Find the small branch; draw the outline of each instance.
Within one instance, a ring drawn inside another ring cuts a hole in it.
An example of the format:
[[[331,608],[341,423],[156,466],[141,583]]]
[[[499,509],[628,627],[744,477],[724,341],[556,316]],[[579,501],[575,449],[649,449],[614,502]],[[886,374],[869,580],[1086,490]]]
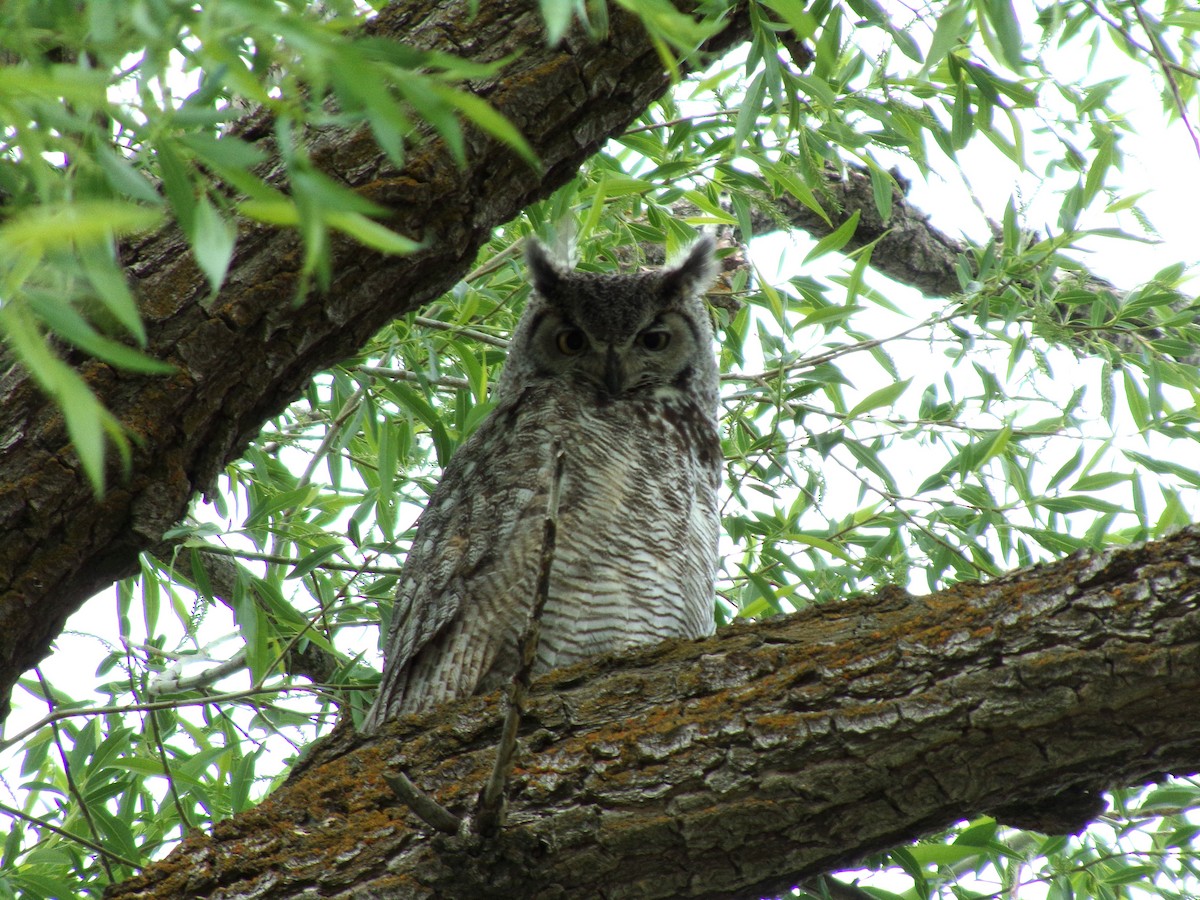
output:
[[[427,383],[433,386],[461,390],[470,390],[472,386],[467,379],[451,376],[443,376],[429,377],[404,369],[379,366],[370,366],[363,365],[355,367],[354,371],[372,378],[381,379],[393,379],[417,383]]]
[[[42,818],[36,817],[16,808],[0,802],[0,813],[19,819],[32,825],[39,829],[43,829],[86,848],[103,858],[109,859],[136,871],[144,867],[144,863],[128,859],[117,854],[98,843],[85,838]]]
[[[320,694],[326,689],[320,685],[281,685],[277,687],[260,687],[220,694],[189,700],[173,700],[135,703],[122,705],[84,707],[55,711],[9,738],[0,739],[0,752],[16,745],[41,729],[56,722],[74,718],[85,718],[127,713],[160,710],[174,710],[186,707],[211,705],[219,708],[224,704],[233,703],[261,695],[293,693],[307,693]]]
[[[149,697],[158,697],[207,688],[219,681],[247,667],[247,650],[243,648],[228,659],[196,675],[185,677],[181,676],[177,667],[170,667],[159,677],[150,682],[146,691]]]
[[[479,342],[504,349],[508,348],[509,342],[505,339],[471,328],[418,315],[414,317],[414,322],[425,327],[443,331],[451,332],[470,338]]]
[[[187,543],[191,538],[177,540],[182,547],[190,549],[194,547],[204,554],[273,563],[288,566],[294,566],[301,562],[302,558],[279,554],[258,552],[209,544],[200,547]],[[364,567],[360,564],[342,563],[327,561],[320,563],[319,568],[330,571],[373,574],[378,575],[399,575],[403,571],[401,567],[378,566]],[[156,547],[155,554],[161,561],[163,557]]]
[[[240,560],[253,558],[284,565],[297,565],[301,559],[275,554],[260,554],[204,543],[197,546],[194,538],[180,538],[162,542],[151,552],[161,563],[189,582],[195,584],[194,575],[176,567],[178,554],[189,550],[195,554],[194,561],[202,567],[212,596],[233,612]],[[336,655],[311,644],[304,653],[292,653],[294,646],[314,623],[310,620],[307,627],[294,636],[283,654],[286,659],[282,669],[285,674],[308,677],[315,682],[328,681],[331,674],[339,669],[342,663]],[[245,666],[245,652],[192,679],[169,678],[165,674],[152,692],[159,695],[204,687]],[[352,572],[355,577],[367,570],[363,563],[355,565],[326,561],[321,568]]]
[[[51,725],[54,744],[60,757],[63,773],[69,793],[96,842],[101,841],[101,835],[94,822],[91,811],[74,778],[70,761],[62,742],[62,736],[57,722],[52,722]],[[40,668],[35,666],[34,671],[41,687],[46,702],[52,715],[56,710],[52,692]],[[98,854],[98,858],[110,882],[114,882],[114,876],[107,851],[101,848]]]
[[[794,371],[815,369],[845,355],[867,351],[891,342],[907,338],[915,332],[954,320],[957,316],[952,313],[932,315],[909,327],[882,338],[870,338],[839,346],[815,355],[801,358],[755,374],[725,373],[720,376],[721,383],[736,382],[746,382],[758,384],[765,384]]]
[[[180,829],[183,835],[189,833],[193,826],[177,789],[176,780],[173,776],[171,767],[157,719],[157,713],[152,711],[146,713],[143,720],[148,722],[153,735],[153,743],[161,765],[167,776],[165,780],[179,819]]]
[[[463,821],[451,813],[413,783],[403,771],[397,770],[383,775],[383,779],[393,791],[409,808],[418,817],[436,831],[452,835],[458,835],[462,831]]]
[[[1200,136],[1192,125],[1187,110],[1187,105],[1184,101],[1170,64],[1163,49],[1159,38],[1151,27],[1138,0],[1134,0],[1132,5],[1138,21],[1150,41],[1150,51],[1160,68],[1172,94],[1176,109],[1194,145],[1198,158],[1200,158]],[[1190,73],[1193,77],[1197,77],[1197,73]]]
[[[508,703],[494,768],[479,797],[474,832],[485,837],[494,835],[503,823],[505,786],[513,765],[521,716],[525,705],[540,636],[540,625],[550,588],[550,574],[556,546],[559,506],[564,465],[564,451],[556,441],[551,447],[554,469],[547,502],[537,584],[533,603],[525,630],[520,639],[520,664],[507,691]]]
[[[1154,55],[1152,50],[1136,40],[1132,33],[1118,22],[1110,17],[1093,2],[1086,2],[1086,5],[1093,14],[1105,22],[1108,27],[1119,35],[1132,46],[1145,53]],[[1200,70],[1191,69],[1175,61],[1163,58],[1160,64],[1193,79],[1200,79]]]
[[[358,409],[366,392],[365,386],[361,386],[346,400],[340,411],[329,424],[318,448],[313,453],[295,488],[308,487],[318,465],[327,455],[336,441],[341,436],[342,428],[351,420]],[[284,512],[283,517],[288,517],[295,512],[294,508]]]

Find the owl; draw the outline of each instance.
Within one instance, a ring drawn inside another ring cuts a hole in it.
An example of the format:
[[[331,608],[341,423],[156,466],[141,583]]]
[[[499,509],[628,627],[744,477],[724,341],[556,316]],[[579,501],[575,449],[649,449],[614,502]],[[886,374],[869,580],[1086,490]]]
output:
[[[402,573],[384,649],[385,661],[379,693],[364,721],[364,730],[371,733],[392,717],[502,687],[519,666],[519,642],[535,599],[549,493],[562,452],[556,542],[533,673],[667,637],[701,637],[714,631],[714,583],[718,562],[718,499],[722,462],[717,426],[718,376],[710,317],[702,298],[715,276],[714,244],[705,236],[674,266],[637,274],[588,274],[569,271],[532,241],[525,256],[533,291],[513,336],[492,412],[453,456],[422,514]]]

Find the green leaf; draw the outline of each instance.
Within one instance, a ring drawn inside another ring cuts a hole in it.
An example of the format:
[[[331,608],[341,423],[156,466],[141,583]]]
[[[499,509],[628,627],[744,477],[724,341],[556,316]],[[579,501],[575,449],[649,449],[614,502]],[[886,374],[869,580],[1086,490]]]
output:
[[[973,132],[973,113],[971,108],[969,91],[965,80],[961,80],[957,83],[952,114],[951,141],[955,150],[965,148]]]
[[[82,245],[107,241],[113,237],[148,230],[160,220],[161,213],[143,206],[117,201],[101,201],[95,200],[47,204],[23,210],[9,218],[0,228],[0,258],[22,254],[38,255],[74,244]]]
[[[1106,175],[1114,160],[1115,136],[1111,129],[1106,129],[1100,137],[1096,153],[1088,167],[1082,195],[1082,205],[1086,207],[1097,195],[1103,187]]]
[[[1140,431],[1149,430],[1151,423],[1151,416],[1149,403],[1141,388],[1129,370],[1123,368],[1122,376],[1126,400],[1130,413]]]
[[[1142,191],[1131,195],[1117,199],[1106,206],[1104,211],[1107,215],[1135,208],[1139,202],[1151,193],[1150,191]]]
[[[619,5],[640,18],[651,37],[687,55],[724,26],[720,20],[700,21],[678,10],[670,0],[616,0]]]
[[[939,10],[935,29],[922,71],[927,72],[940,63],[944,58],[971,34],[964,28],[969,10],[967,3],[962,0],[955,0]]]
[[[193,132],[179,135],[179,141],[190,149],[201,159],[210,165],[224,170],[231,169],[247,170],[264,161],[266,155],[262,149],[239,138],[228,134],[217,137],[209,133]]]
[[[846,303],[848,307],[855,306],[858,298],[864,289],[864,281],[871,258],[878,239],[853,252],[854,265],[849,275],[845,280],[846,294]],[[843,280],[837,276],[833,276],[832,280],[839,283]]]
[[[84,271],[96,292],[98,298],[112,316],[143,346],[146,342],[146,334],[139,310],[127,283],[124,271],[117,264],[110,246],[79,248],[79,258],[83,265]]]
[[[285,580],[292,580],[302,578],[308,574],[330,558],[340,553],[344,549],[342,543],[333,543],[317,549],[307,554],[299,560],[290,572],[286,575]]]
[[[196,204],[195,190],[190,173],[183,160],[170,141],[162,141],[155,147],[155,158],[163,183],[163,187],[177,221],[185,234],[192,234]]]
[[[573,4],[564,0],[539,0],[539,8],[547,30],[546,42],[550,47],[558,46],[562,39],[573,18]]]
[[[119,193],[136,200],[155,205],[162,204],[162,199],[151,183],[124,158],[105,146],[99,144],[95,149],[96,158],[113,188]]]
[[[861,307],[831,305],[815,311],[807,316],[798,323],[797,328],[800,329],[819,326],[824,326],[827,331],[832,327],[842,325],[852,317]]]
[[[851,216],[831,233],[820,240],[806,256],[803,262],[807,264],[831,252],[841,250],[855,235],[861,215],[861,210],[855,210]]]
[[[1055,513],[1066,514],[1084,511],[1109,512],[1123,512],[1123,507],[1096,497],[1080,496],[1069,496],[1071,497],[1045,498],[1036,504]]]
[[[1129,482],[1133,476],[1127,473],[1109,472],[1105,473],[1098,473],[1082,476],[1069,488],[1075,492],[1091,492],[1103,490]]]
[[[802,39],[810,37],[816,33],[817,23],[811,13],[806,10],[804,0],[762,0],[763,5],[769,8],[784,23],[788,25],[796,36]]]
[[[258,682],[263,678],[271,662],[268,646],[267,633],[270,629],[262,610],[254,600],[253,593],[247,582],[251,577],[244,569],[238,568],[232,598],[232,606],[240,635],[245,644],[247,655],[247,663],[254,681]]]
[[[798,200],[807,208],[814,212],[832,228],[832,221],[821,205],[815,193],[800,176],[781,165],[768,165],[764,170],[770,181],[783,187],[790,195]]]
[[[873,198],[883,224],[887,224],[891,218],[892,213],[894,182],[892,176],[877,165],[873,164],[869,170],[871,181]]]
[[[896,492],[898,489],[893,476],[886,464],[879,456],[878,448],[870,448],[858,441],[847,439],[842,443],[852,454],[859,463],[880,478],[891,492]]]
[[[1011,195],[1004,209],[1002,224],[1003,249],[1006,254],[1015,255],[1020,252],[1022,243],[1015,200]]]
[[[197,262],[214,292],[220,289],[232,258],[236,237],[236,230],[232,224],[222,217],[206,198],[201,198],[195,207],[192,230],[189,236]]]
[[[1200,472],[1186,467],[1179,463],[1158,459],[1142,453],[1127,450],[1123,452],[1126,457],[1137,464],[1157,474],[1176,477],[1196,487],[1200,487]]]
[[[737,115],[733,138],[735,146],[739,148],[746,147],[749,135],[757,129],[762,109],[765,87],[765,73],[760,72],[751,82],[746,91]]]
[[[853,419],[868,411],[882,407],[891,407],[907,389],[913,378],[909,378],[885,386],[870,393],[852,408],[847,414],[847,418]]]
[[[266,224],[280,226],[297,226],[300,222],[300,213],[295,203],[281,195],[278,199],[269,201],[258,199],[249,199],[238,203],[238,211],[247,217]]]
[[[402,236],[383,225],[357,212],[332,212],[325,217],[330,226],[351,236],[364,245],[388,254],[405,255],[420,249],[424,244]]]
[[[907,57],[917,63],[924,63],[924,57],[920,45],[908,30],[896,27],[889,21],[885,27],[891,36],[897,48]]]
[[[521,132],[505,117],[487,102],[471,93],[454,89],[443,85],[433,85],[432,89],[443,101],[460,111],[472,123],[513,150],[535,171],[540,172],[542,168],[542,163]]]
[[[1023,45],[1019,24],[1011,0],[977,0],[986,21],[990,24],[994,40],[988,41],[998,57],[1012,70],[1019,71],[1024,69],[1025,63],[1022,57]]]
[[[1051,478],[1047,484],[1047,489],[1052,490],[1060,484],[1068,477],[1076,471],[1082,463],[1084,454],[1083,448],[1079,447],[1070,459],[1061,466]],[[1072,490],[1086,490],[1086,488],[1079,488],[1078,483]]]
[[[924,866],[932,865],[943,866],[952,866],[965,863],[969,863],[979,859],[984,852],[981,848],[972,846],[968,844],[963,845],[955,844],[951,845],[928,843],[921,843],[908,848],[917,865]]]
[[[795,80],[798,85],[822,106],[831,110],[837,108],[838,94],[825,79],[812,75],[798,75]]]
[[[90,354],[126,370],[152,374],[167,374],[174,371],[174,367],[170,365],[101,335],[66,301],[38,294],[28,296],[30,309],[57,335]]]

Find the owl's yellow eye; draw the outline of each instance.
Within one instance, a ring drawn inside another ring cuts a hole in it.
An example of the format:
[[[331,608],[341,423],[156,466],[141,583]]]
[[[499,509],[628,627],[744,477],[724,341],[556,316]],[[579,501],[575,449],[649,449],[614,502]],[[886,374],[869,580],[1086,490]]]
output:
[[[660,330],[649,330],[639,334],[637,338],[637,344],[642,348],[651,352],[658,352],[664,350],[670,344],[671,336],[670,331]]]
[[[587,349],[588,344],[585,334],[579,329],[565,329],[556,334],[556,346],[561,353],[567,356],[577,356]]]

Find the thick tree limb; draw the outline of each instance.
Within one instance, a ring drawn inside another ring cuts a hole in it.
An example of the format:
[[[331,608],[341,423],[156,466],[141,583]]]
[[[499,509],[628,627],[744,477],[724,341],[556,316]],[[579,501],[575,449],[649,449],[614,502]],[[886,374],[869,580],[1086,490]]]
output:
[[[237,457],[264,422],[296,397],[314,373],[356,352],[384,323],[441,295],[463,275],[493,228],[570,179],[584,160],[643,111],[669,85],[660,60],[637,21],[614,10],[609,40],[596,44],[568,39],[561,48],[546,48],[538,8],[531,0],[499,0],[483,4],[470,20],[463,5],[420,0],[394,4],[372,21],[371,32],[485,62],[515,56],[496,78],[473,87],[522,130],[545,166],[540,174],[493,141],[469,134],[466,169],[457,167],[443,144],[434,139],[413,150],[402,172],[390,165],[364,129],[354,133],[331,130],[315,136],[309,154],[321,168],[394,213],[387,224],[404,234],[429,242],[426,250],[404,258],[379,258],[346,241],[334,244],[331,289],[295,310],[292,304],[303,256],[293,232],[243,223],[226,284],[211,297],[178,229],[171,227],[126,246],[123,259],[134,283],[149,337],[148,353],[179,367],[174,376],[146,378],[88,360],[79,367],[104,404],[134,436],[132,476],[115,482],[103,499],[96,502],[68,441],[63,422],[28,374],[0,356],[0,591],[0,722],[7,714],[10,691],[19,675],[45,656],[68,616],[95,592],[133,571],[138,552],[155,544],[227,462]],[[734,16],[707,49],[719,54],[748,35],[747,18]],[[270,127],[261,114],[243,124],[242,137],[269,145]]]
[[[869,172],[851,165],[842,176],[830,168],[822,184],[814,186],[832,220],[832,226],[802,203],[786,194],[776,198],[765,198],[752,220],[757,233],[766,233],[783,226],[805,231],[818,240],[830,234],[856,211],[861,215],[854,234],[844,249],[849,252],[878,241],[871,259],[874,268],[898,282],[914,287],[929,297],[949,297],[961,290],[955,268],[958,256],[966,250],[966,244],[940,231],[930,223],[928,215],[911,204],[900,190],[893,190],[891,217],[885,222],[877,209]]]
[[[113,899],[200,896],[209,898],[578,896],[695,897],[763,896],[966,817],[1000,809],[1035,818],[1052,797],[1064,797],[1071,811],[1103,789],[1200,768],[1200,526],[1160,542],[1087,555],[918,598],[896,590],[751,626],[732,627],[703,642],[671,642],[649,651],[562,670],[535,683],[523,724],[524,743],[510,791],[507,824],[496,842],[430,835],[385,786],[382,773],[400,763],[440,804],[461,812],[473,801],[492,766],[500,713],[499,697],[475,698],[393,724],[379,737],[365,739],[344,728],[317,746],[284,787],[255,809],[188,839],[172,856],[110,893]]]

